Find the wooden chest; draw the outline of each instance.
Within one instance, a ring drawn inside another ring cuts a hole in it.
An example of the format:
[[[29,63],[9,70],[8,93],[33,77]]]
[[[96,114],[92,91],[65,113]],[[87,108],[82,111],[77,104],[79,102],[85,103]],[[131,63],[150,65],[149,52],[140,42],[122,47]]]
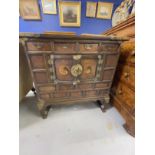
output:
[[[128,133],[132,135],[133,137],[135,134],[135,38],[134,40],[135,34],[135,16],[131,16],[125,21],[121,23],[109,30],[103,33],[105,35],[113,35],[117,36],[122,37],[122,36],[131,38],[129,39],[131,40],[122,43],[120,49],[120,57],[114,80],[112,87],[111,96],[111,101],[118,110],[122,115],[126,121],[126,123],[124,126]]]
[[[46,117],[50,106],[54,104],[71,103],[82,101],[96,100],[100,100],[109,103],[109,93],[111,86],[117,63],[119,56],[119,49],[122,38],[101,37],[71,36],[56,36],[44,34],[21,34],[20,39],[24,45],[27,57],[37,93],[38,101],[37,105],[44,119]]]

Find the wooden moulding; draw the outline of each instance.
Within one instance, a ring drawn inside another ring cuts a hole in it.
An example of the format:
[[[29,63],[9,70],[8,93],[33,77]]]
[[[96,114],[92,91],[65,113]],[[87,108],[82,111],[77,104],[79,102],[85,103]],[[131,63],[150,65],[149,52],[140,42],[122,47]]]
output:
[[[124,21],[110,29],[102,33],[102,35],[108,36],[109,35],[113,35],[117,34],[116,35],[121,37],[125,36],[130,37],[134,37],[135,35],[135,31],[134,33],[135,29],[135,17],[134,15],[130,17],[125,21]]]

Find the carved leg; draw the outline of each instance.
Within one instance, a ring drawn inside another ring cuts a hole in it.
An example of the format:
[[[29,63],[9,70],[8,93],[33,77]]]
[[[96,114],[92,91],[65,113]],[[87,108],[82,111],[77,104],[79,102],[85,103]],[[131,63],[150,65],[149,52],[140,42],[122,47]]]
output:
[[[49,110],[50,110],[51,106],[51,105],[46,106],[44,101],[43,100],[39,100],[37,104],[37,106],[43,119],[47,118]]]
[[[48,106],[40,112],[43,119],[46,119],[48,115],[49,109],[50,111],[51,106]]]
[[[48,111],[47,110],[44,110],[40,111],[40,113],[43,119],[46,119],[48,115]]]
[[[97,100],[99,107],[100,105],[100,107],[102,111],[103,112],[107,112],[105,111],[111,107],[111,105],[109,103],[110,99],[109,95],[106,95],[103,101],[99,100],[98,102]]]
[[[33,86],[31,90],[31,92],[32,90],[35,96],[36,94],[36,90]]]

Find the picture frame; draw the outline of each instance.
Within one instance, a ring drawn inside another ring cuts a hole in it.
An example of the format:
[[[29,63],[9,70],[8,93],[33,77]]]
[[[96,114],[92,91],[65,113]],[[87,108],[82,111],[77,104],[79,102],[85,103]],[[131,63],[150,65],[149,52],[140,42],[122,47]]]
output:
[[[77,1],[79,2],[62,1],[61,1],[58,3],[59,7],[59,14],[60,26],[67,27],[80,27],[81,23],[81,2]]]
[[[19,3],[19,9],[21,17],[25,20],[41,20],[40,12],[39,3],[38,5],[38,0],[20,0]]]
[[[111,19],[113,7],[113,3],[107,2],[98,2],[98,3],[97,18],[104,19]]]
[[[45,14],[57,14],[56,1],[57,0],[41,0],[43,12]]]
[[[95,18],[96,14],[97,4],[97,2],[87,1],[86,6],[86,17],[90,17]]]

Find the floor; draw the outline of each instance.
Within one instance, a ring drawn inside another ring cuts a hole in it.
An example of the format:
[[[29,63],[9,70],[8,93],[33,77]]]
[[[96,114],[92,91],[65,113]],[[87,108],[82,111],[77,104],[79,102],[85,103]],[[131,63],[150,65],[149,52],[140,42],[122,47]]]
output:
[[[127,134],[123,127],[124,121],[120,114],[119,114],[115,108],[111,108],[104,114],[97,105],[93,102],[89,103],[72,105],[64,106],[57,106],[50,110],[49,114],[47,119],[42,119],[39,114],[35,106],[36,98],[31,94],[23,100],[23,101],[20,105],[19,113],[20,117],[20,155],[134,155],[134,147],[135,142],[134,138]]]

